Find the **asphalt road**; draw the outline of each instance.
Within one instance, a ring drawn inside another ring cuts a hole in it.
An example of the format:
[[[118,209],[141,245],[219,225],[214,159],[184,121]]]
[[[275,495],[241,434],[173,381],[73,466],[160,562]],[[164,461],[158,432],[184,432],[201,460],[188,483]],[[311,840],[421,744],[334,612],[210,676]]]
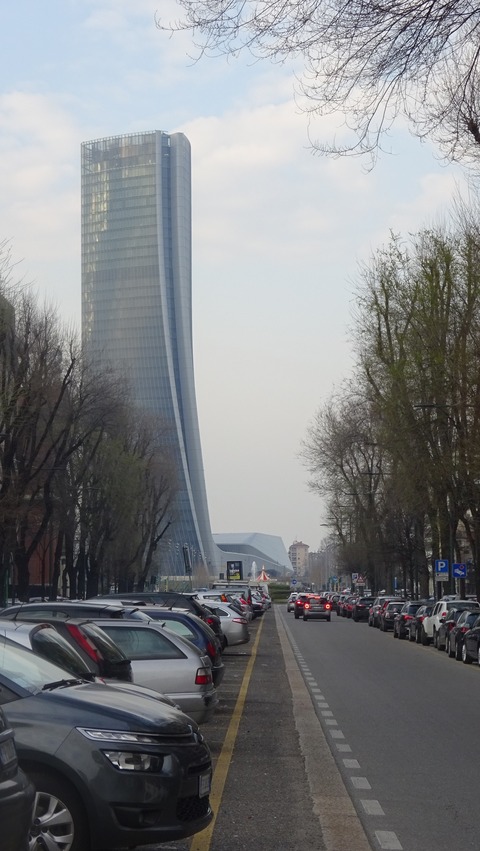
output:
[[[305,671],[323,696],[322,708],[317,710],[337,764],[374,849],[381,847],[409,851],[477,851],[480,847],[480,823],[478,813],[480,755],[480,672],[477,665],[465,666],[433,648],[393,639],[391,632],[385,634],[362,623],[334,616],[331,622],[304,622],[282,612],[282,618],[288,625],[288,631],[301,656]],[[350,751],[339,750],[338,745],[350,747]]]
[[[467,666],[432,648],[393,639],[392,635],[334,615],[331,623],[297,620],[280,605],[252,625],[252,643],[226,651],[227,672],[219,691],[221,704],[215,717],[203,730],[210,744],[218,777],[222,761],[228,759],[223,785],[218,785],[215,801],[216,817],[212,830],[185,841],[156,847],[161,851],[373,851],[476,851],[480,848],[480,827],[477,811],[478,800],[480,673],[477,665]],[[231,724],[237,714],[236,734],[231,738]],[[243,688],[244,702],[238,705]]]

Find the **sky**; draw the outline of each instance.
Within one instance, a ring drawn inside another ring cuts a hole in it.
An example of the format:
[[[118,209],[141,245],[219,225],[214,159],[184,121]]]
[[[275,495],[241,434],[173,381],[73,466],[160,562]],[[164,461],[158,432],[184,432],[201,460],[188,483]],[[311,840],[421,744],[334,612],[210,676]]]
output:
[[[314,153],[308,137],[326,141],[342,129],[338,115],[310,124],[294,98],[296,66],[253,62],[248,57],[193,60],[196,52],[189,32],[170,35],[156,28],[155,15],[171,21],[181,15],[173,0],[19,0],[1,5],[0,24],[4,34],[0,64],[0,242],[8,241],[15,278],[31,283],[41,299],[56,306],[64,320],[80,329],[80,142],[138,131],[184,132],[191,144],[193,209],[193,317],[196,393],[212,532],[260,532],[281,537],[287,549],[295,539],[317,550],[328,533],[324,503],[308,489],[309,475],[300,458],[301,445],[316,413],[352,371],[351,331],[353,298],[361,264],[388,240],[390,231],[406,235],[446,218],[454,195],[463,188],[464,175],[457,167],[443,165],[432,145],[416,140],[400,122],[387,140],[389,148],[371,171],[360,158],[326,158]]]

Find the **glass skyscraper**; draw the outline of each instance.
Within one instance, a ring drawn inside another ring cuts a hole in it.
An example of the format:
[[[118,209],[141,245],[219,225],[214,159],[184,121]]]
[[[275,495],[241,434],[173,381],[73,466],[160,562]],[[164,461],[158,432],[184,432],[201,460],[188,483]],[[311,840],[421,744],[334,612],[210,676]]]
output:
[[[181,133],[170,134],[155,131],[100,139],[82,143],[82,335],[86,351],[121,368],[133,392],[135,405],[158,417],[159,424],[167,423],[172,434],[180,484],[173,524],[167,534],[169,539],[162,547],[164,573],[184,573],[183,547],[187,543],[192,564],[203,563],[212,575],[218,573],[220,556],[211,533],[206,493],[195,395],[192,332],[191,219],[191,161],[189,140]]]

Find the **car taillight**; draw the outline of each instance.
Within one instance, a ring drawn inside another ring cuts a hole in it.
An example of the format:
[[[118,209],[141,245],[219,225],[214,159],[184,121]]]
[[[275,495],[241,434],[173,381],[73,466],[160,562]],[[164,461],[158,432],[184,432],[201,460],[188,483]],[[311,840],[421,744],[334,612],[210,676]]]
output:
[[[216,657],[216,649],[212,642],[209,641],[207,644],[206,649],[209,656],[213,661]]]
[[[200,685],[207,685],[212,683],[212,673],[203,667],[198,669],[197,669],[195,681],[195,684]]]
[[[233,622],[243,624],[247,624],[247,620],[245,618],[241,617],[233,617],[232,620]]]
[[[445,618],[447,613],[446,612],[446,611],[441,614],[441,619],[444,619]]]
[[[310,608],[310,604],[306,602],[304,605],[305,610],[306,609]]]
[[[409,620],[413,619],[414,616],[409,614],[404,614],[403,616],[404,620]]]
[[[99,653],[93,644],[82,632],[78,626],[71,624],[66,624],[67,629],[75,641],[88,655],[97,665],[101,657]]]
[[[331,607],[330,603],[326,603],[325,608],[326,609],[331,609]]]

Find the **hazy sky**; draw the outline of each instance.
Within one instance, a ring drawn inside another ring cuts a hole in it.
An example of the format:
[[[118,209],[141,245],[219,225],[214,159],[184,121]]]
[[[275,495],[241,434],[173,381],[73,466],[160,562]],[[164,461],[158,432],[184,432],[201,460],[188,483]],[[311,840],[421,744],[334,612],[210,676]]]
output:
[[[313,415],[351,370],[349,328],[358,264],[386,241],[390,230],[407,234],[444,217],[462,173],[440,163],[429,144],[421,144],[400,126],[389,138],[392,154],[383,156],[370,173],[360,159],[327,159],[314,155],[309,147],[307,118],[294,103],[294,67],[219,58],[192,62],[194,51],[189,34],[168,35],[155,28],[155,13],[171,19],[179,14],[173,3],[151,0],[19,0],[1,5],[0,22],[3,35],[0,86],[0,240],[9,239],[17,276],[33,282],[42,296],[57,305],[64,318],[80,327],[80,143],[85,140],[137,131],[185,132],[192,145],[194,338],[197,397],[212,532],[258,532],[281,536],[287,548],[297,538],[316,550],[327,532],[322,502],[307,489],[308,474],[297,455]],[[313,137],[329,139],[341,123],[332,119],[314,124]]]

